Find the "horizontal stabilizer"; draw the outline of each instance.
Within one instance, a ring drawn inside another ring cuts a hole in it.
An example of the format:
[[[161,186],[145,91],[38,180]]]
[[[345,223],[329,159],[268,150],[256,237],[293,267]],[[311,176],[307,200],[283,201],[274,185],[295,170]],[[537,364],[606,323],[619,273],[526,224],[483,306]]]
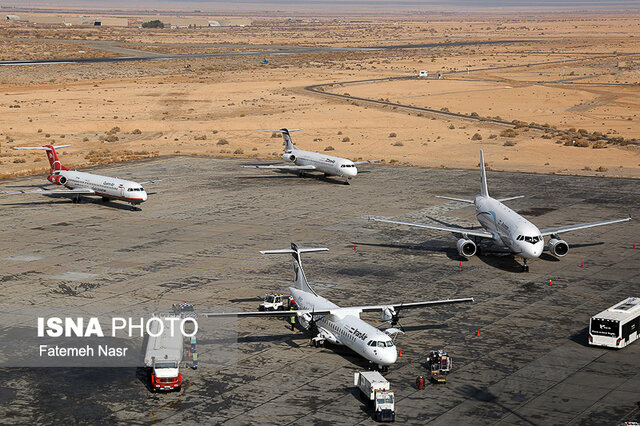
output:
[[[39,147],[13,147],[13,149],[20,150],[51,150],[51,148],[45,146],[41,146]],[[72,145],[69,144],[65,145],[53,146],[54,149],[58,149],[68,147]]]
[[[301,129],[287,129],[269,130],[257,130],[258,132],[277,133],[292,132],[304,130],[304,129],[299,128]]]
[[[278,249],[274,250],[270,250],[260,251],[261,254],[287,254],[296,253],[296,251],[292,249]],[[297,252],[301,253],[316,252],[326,251],[330,251],[329,250],[328,248],[298,248]]]
[[[518,196],[514,196],[505,198],[497,199],[497,201],[502,202],[508,201],[521,198],[524,198],[524,195],[520,195]]]
[[[390,336],[398,334],[405,334],[405,332],[397,328],[389,328],[384,330],[384,333]]]
[[[454,201],[462,202],[472,204],[474,204],[474,201],[472,200],[457,198],[442,196],[436,196],[436,198],[446,199]]]

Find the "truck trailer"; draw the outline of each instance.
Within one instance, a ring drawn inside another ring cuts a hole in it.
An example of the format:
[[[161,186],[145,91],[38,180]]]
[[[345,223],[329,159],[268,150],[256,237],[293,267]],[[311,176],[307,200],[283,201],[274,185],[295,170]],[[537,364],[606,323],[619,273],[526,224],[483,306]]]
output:
[[[378,371],[362,372],[354,373],[354,386],[358,387],[361,393],[374,407],[374,419],[381,422],[386,421],[391,422],[395,422],[394,392],[390,390],[390,384]]]
[[[174,322],[175,326],[172,333],[171,323],[168,317],[155,317],[161,319],[164,327],[159,335],[161,321],[152,321],[150,328],[150,333],[147,344],[145,355],[145,365],[148,371],[151,387],[153,391],[166,391],[175,390],[179,391],[181,388],[181,376],[179,369],[183,354],[183,344],[184,340],[179,328],[178,321]]]

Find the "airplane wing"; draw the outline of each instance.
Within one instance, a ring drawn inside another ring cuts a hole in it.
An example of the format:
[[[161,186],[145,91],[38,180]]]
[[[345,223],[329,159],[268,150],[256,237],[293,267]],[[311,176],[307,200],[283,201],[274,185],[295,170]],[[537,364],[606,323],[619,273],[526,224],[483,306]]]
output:
[[[243,167],[247,168],[270,169],[293,170],[314,170],[317,168],[312,165],[301,166],[293,165],[284,165],[280,166],[276,165],[244,165]]]
[[[346,309],[354,309],[361,310],[361,312],[372,312],[381,311],[385,309],[392,308],[397,311],[404,309],[409,309],[425,307],[459,303],[474,302],[474,298],[462,298],[460,299],[451,299],[430,301],[403,303],[392,304],[382,305],[360,306],[348,308]]]
[[[34,193],[47,195],[50,194],[65,194],[63,195],[72,194],[95,194],[94,190],[87,188],[77,188],[73,189],[63,189],[45,190],[46,189],[29,190],[2,191],[2,193],[9,194],[23,194]]]
[[[354,161],[353,164],[358,165],[363,164],[374,163],[380,161],[378,160],[365,160],[361,161]]]
[[[162,182],[161,178],[160,180],[154,180],[143,182],[140,183],[141,186],[152,184],[160,182]]]
[[[624,222],[631,220],[631,217],[620,219],[616,219],[604,221],[587,223],[572,225],[562,226],[553,228],[541,229],[542,236],[548,236],[546,235],[556,234],[589,228],[599,226],[617,223]]]
[[[230,317],[234,316],[241,317],[289,317],[295,314],[299,316],[304,314],[321,315],[327,315],[339,308],[331,310],[305,310],[283,311],[265,311],[243,312],[212,313],[198,313],[199,316],[208,317]]]
[[[484,238],[492,239],[494,238],[492,234],[486,231],[452,227],[444,226],[422,224],[405,222],[395,221],[382,219],[370,218],[371,220],[396,224],[417,227],[437,230],[450,232],[454,233],[463,234]]]
[[[338,307],[330,309],[318,310],[313,310],[275,311],[234,312],[218,313],[199,313],[198,315],[202,317],[288,317],[294,315],[301,316],[307,314],[314,315],[324,315],[337,314],[341,311],[354,312],[352,311],[369,312],[381,311],[385,309],[392,308],[397,311],[404,309],[408,309],[468,302],[473,302],[474,298],[463,298],[461,299],[452,299],[432,301],[415,302],[380,305],[373,305],[342,307]]]

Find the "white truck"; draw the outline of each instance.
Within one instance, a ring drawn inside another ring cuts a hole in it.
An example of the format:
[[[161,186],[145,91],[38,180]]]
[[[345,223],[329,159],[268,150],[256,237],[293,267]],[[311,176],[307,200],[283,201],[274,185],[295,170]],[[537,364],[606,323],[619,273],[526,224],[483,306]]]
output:
[[[151,387],[153,391],[166,391],[175,390],[179,391],[181,388],[181,376],[179,369],[183,354],[183,344],[184,340],[180,330],[179,321],[174,321],[173,335],[171,332],[171,321],[166,317],[155,317],[161,319],[164,326],[161,334],[157,335],[160,330],[160,321],[152,321],[149,329],[150,333],[147,344],[144,361],[148,371]]]
[[[394,392],[390,390],[390,384],[378,371],[362,372],[354,373],[354,385],[359,389],[361,393],[374,407],[374,419],[381,422],[386,421],[391,422],[395,422]]]
[[[292,297],[282,294],[274,294],[266,293],[263,302],[259,305],[258,310],[261,311],[274,311],[289,310],[292,304]]]

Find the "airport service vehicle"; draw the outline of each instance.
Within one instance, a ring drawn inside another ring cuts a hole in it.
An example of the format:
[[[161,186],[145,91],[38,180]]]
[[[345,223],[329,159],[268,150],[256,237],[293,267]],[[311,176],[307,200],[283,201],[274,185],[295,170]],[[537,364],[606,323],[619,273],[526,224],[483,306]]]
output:
[[[407,309],[469,302],[473,302],[473,298],[466,298],[429,301],[341,307],[318,295],[309,284],[301,264],[301,253],[328,251],[328,248],[300,248],[292,242],[290,249],[260,251],[264,254],[291,254],[293,261],[294,279],[295,285],[289,289],[297,307],[297,311],[271,311],[220,313],[200,313],[200,317],[215,317],[236,316],[240,318],[255,316],[260,317],[290,317],[295,314],[300,325],[313,334],[312,340],[317,347],[327,342],[333,344],[346,346],[382,370],[386,370],[397,360],[397,351],[392,337],[403,332],[396,328],[389,328],[383,331],[362,320],[359,315],[364,312],[380,312],[382,320],[393,325],[397,324],[400,312]]]
[[[258,310],[261,311],[270,311],[285,310],[289,310],[292,304],[292,300],[291,296],[286,295],[282,294],[274,294],[266,293],[264,297],[264,301],[259,305]]]
[[[446,376],[450,371],[452,367],[452,358],[442,349],[440,350],[431,350],[427,357],[427,365],[430,372],[430,378],[435,383],[446,383]]]
[[[14,149],[27,150],[42,150],[46,151],[50,166],[50,176],[46,179],[54,185],[65,187],[67,189],[54,189],[48,190],[44,189],[32,190],[2,191],[3,193],[14,194],[35,194],[71,197],[74,203],[79,203],[82,195],[94,195],[101,196],[104,202],[114,199],[124,201],[132,205],[132,209],[136,210],[138,205],[147,200],[148,195],[142,186],[158,182],[161,180],[148,181],[141,183],[89,173],[70,170],[61,164],[55,149],[65,148],[71,145],[62,145],[56,146],[48,145],[40,147],[14,147]]]
[[[163,319],[164,326],[163,331],[159,336],[152,336],[159,333],[160,323],[156,321],[151,322],[144,361],[147,368],[150,380],[150,384],[153,391],[181,390],[181,376],[179,369],[183,354],[183,337],[177,326],[174,330],[174,335],[171,334],[171,323],[164,317],[158,317]]]
[[[489,197],[483,151],[480,150],[481,186],[481,193],[472,200],[440,196],[437,197],[475,205],[477,219],[484,230],[463,228],[452,226],[433,225],[372,218],[375,221],[450,232],[458,239],[456,246],[460,256],[467,258],[474,256],[477,252],[477,245],[479,241],[485,239],[491,241],[495,246],[506,249],[523,260],[522,270],[528,272],[527,260],[539,258],[545,248],[544,237],[549,236],[548,250],[557,257],[565,257],[570,249],[568,243],[560,238],[559,234],[593,227],[629,221],[631,217],[596,222],[539,229],[532,223],[502,203],[503,202],[525,197],[519,196],[497,199]]]
[[[294,164],[290,165],[249,165],[243,166],[248,168],[269,169],[277,169],[287,171],[296,171],[300,177],[304,177],[305,172],[310,171],[323,172],[325,177],[330,176],[337,176],[345,179],[345,184],[349,184],[349,180],[357,175],[357,169],[356,165],[374,162],[378,160],[353,161],[343,158],[331,156],[325,154],[302,150],[296,147],[292,142],[290,133],[301,129],[293,129],[289,130],[285,128],[278,130],[262,130],[261,132],[282,133],[285,149],[281,159]]]
[[[374,406],[374,416],[376,421],[384,421],[395,422],[394,392],[390,390],[390,384],[378,371],[368,371],[366,372],[358,372],[354,373],[354,385],[359,389],[361,394]]]
[[[590,318],[589,331],[589,344],[596,346],[601,346],[619,349],[624,347],[636,340],[640,335],[640,298],[636,297],[630,297]]]

